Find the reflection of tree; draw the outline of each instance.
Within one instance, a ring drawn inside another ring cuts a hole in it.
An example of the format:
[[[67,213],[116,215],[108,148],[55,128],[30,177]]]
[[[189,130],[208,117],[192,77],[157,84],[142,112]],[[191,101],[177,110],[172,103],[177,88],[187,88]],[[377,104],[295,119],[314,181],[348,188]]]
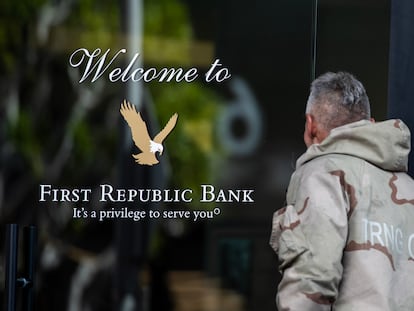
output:
[[[125,43],[120,31],[120,12],[117,1],[89,0],[85,1],[3,0],[0,5],[0,61],[1,119],[0,224],[15,222],[23,224],[33,223],[38,225],[41,249],[39,269],[40,273],[38,289],[51,297],[66,297],[48,301],[45,294],[38,299],[42,310],[62,310],[67,303],[69,292],[73,295],[74,282],[79,279],[80,270],[90,268],[89,274],[91,279],[101,269],[106,269],[111,263],[112,254],[109,246],[112,240],[113,227],[109,224],[100,225],[88,220],[72,220],[72,207],[80,207],[77,203],[57,204],[53,202],[38,205],[38,187],[41,182],[60,187],[85,187],[96,188],[100,183],[113,182],[117,173],[116,161],[118,142],[119,105],[122,98],[122,86],[100,79],[94,83],[79,83],[78,72],[68,66],[68,57],[73,50],[80,47],[98,47],[116,50]],[[212,126],[217,99],[199,83],[186,84],[153,84],[149,86],[160,124],[165,124],[171,113],[177,111],[180,115],[179,126],[166,142],[169,158],[172,164],[171,184],[176,187],[194,187],[210,181],[213,145]],[[154,1],[145,1],[145,34],[162,38],[166,37],[189,43],[191,32],[184,8],[179,2],[162,0]],[[92,209],[102,208],[102,204],[86,206]],[[83,279],[82,288],[87,288],[86,284],[92,282]],[[103,265],[91,268],[90,262]],[[153,66],[168,66],[168,64],[149,64]],[[66,284],[62,283],[58,276],[64,277]]]
[[[213,130],[213,121],[217,108],[215,102],[217,101],[212,94],[203,90],[202,87],[196,84],[186,84],[162,86],[154,83],[151,88],[157,110],[161,115],[167,115],[171,109],[180,112],[179,123],[175,130],[174,135],[170,135],[166,141],[171,160],[174,164],[174,177],[172,181],[174,187],[183,188],[190,188],[194,190],[194,198],[199,197],[200,184],[208,182],[212,180],[213,168],[211,164],[218,155],[218,151],[214,149]]]

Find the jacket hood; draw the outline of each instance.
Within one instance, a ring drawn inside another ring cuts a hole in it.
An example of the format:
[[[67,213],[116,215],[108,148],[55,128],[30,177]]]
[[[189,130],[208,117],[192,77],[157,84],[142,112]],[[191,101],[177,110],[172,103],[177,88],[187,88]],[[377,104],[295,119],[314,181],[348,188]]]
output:
[[[367,120],[363,120],[349,124],[333,129],[321,144],[313,144],[307,150],[297,161],[296,168],[317,157],[329,154],[343,154],[357,157],[367,161],[385,170],[392,171],[407,171],[408,167],[408,157],[410,150],[410,132],[408,128],[402,121],[397,119],[374,123]]]

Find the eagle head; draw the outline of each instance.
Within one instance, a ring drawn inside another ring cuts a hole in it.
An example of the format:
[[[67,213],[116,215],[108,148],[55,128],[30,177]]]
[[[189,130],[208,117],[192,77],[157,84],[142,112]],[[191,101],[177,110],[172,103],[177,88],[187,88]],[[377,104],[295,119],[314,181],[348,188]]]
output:
[[[158,151],[161,156],[163,152],[163,148],[162,144],[157,143],[151,140],[150,141],[150,150],[153,154],[154,153]]]

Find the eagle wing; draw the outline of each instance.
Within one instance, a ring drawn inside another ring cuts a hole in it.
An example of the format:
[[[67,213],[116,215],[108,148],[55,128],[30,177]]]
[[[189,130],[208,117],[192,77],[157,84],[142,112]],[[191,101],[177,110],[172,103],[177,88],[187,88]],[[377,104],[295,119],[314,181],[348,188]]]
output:
[[[131,130],[133,140],[136,146],[143,152],[150,152],[150,138],[146,124],[142,119],[140,113],[136,111],[135,106],[124,100],[121,105],[120,112],[123,117],[128,124]]]
[[[178,115],[176,112],[175,114],[171,116],[169,120],[165,126],[154,138],[154,142],[156,142],[162,144],[162,143],[164,140],[174,128],[177,122],[178,116]]]

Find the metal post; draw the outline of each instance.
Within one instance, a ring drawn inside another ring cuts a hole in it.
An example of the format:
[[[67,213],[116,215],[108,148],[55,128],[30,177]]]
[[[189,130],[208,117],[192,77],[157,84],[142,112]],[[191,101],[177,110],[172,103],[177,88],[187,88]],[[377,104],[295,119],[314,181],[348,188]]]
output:
[[[145,228],[142,222],[138,222],[117,220],[115,223],[115,247],[117,256],[114,276],[115,292],[115,309],[118,310],[138,311],[142,310],[142,295],[140,285],[138,282],[137,276],[142,266],[145,235]],[[121,0],[122,27],[127,39],[127,59],[136,53],[140,53],[140,56],[135,63],[137,67],[143,67],[142,54],[142,40],[143,24],[142,22],[143,0]],[[131,151],[133,147],[133,142],[131,138],[130,130],[123,120],[119,119],[121,127],[121,135],[120,142],[123,144],[120,150],[118,162],[119,176],[118,185],[123,188],[132,186],[133,185],[137,186],[137,180],[145,179],[147,172],[147,168],[140,167],[131,160]],[[134,82],[129,80],[125,85],[125,94],[124,98],[136,106],[137,110],[142,112],[143,104],[143,82]]]
[[[7,224],[6,233],[6,260],[5,267],[6,271],[5,284],[6,298],[5,296],[6,304],[6,311],[16,311],[16,286],[17,264],[17,258],[18,236],[18,224]]]
[[[310,52],[311,58],[311,83],[316,77],[316,71],[317,43],[317,39],[318,17],[318,0],[312,0],[312,14],[311,45],[311,54]]]
[[[24,276],[27,281],[27,285],[23,287],[23,311],[32,311],[34,307],[34,289],[35,271],[36,255],[37,235],[37,231],[35,226],[29,226],[24,228],[24,241],[23,239],[24,247]]]

